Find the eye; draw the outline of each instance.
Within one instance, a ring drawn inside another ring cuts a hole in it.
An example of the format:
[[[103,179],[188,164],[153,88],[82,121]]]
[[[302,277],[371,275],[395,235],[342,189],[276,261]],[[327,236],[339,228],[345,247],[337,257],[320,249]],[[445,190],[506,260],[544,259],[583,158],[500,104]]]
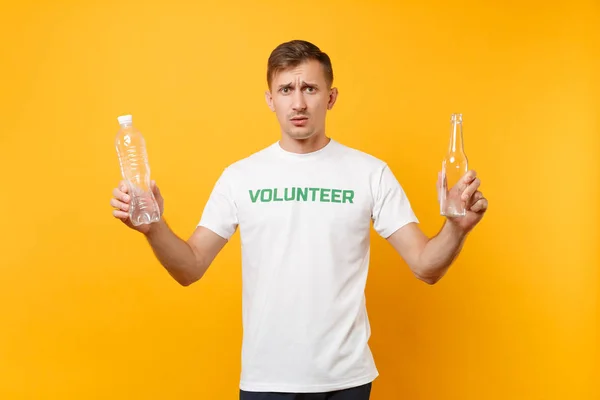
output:
[[[290,92],[290,88],[288,87],[284,87],[280,89],[280,92],[283,94],[288,94]]]
[[[308,86],[304,89],[309,93],[313,93],[317,90],[315,88]]]

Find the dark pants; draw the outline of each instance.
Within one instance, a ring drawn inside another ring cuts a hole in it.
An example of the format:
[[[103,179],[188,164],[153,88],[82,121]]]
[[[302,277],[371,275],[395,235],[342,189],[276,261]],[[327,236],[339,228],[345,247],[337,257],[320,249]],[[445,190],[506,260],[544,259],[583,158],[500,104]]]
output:
[[[369,383],[364,385],[356,387],[337,391],[317,393],[288,393],[266,392],[252,392],[240,391],[240,400],[369,400],[372,384]]]

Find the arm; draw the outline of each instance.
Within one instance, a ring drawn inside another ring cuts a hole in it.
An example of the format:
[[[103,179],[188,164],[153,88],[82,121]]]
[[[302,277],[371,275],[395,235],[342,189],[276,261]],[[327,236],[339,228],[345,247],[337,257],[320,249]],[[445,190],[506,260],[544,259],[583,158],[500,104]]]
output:
[[[114,189],[110,204],[114,207],[113,212],[114,217],[119,219],[130,228],[144,234],[152,248],[156,257],[167,270],[172,277],[183,286],[187,286],[201,278],[217,255],[228,241],[209,229],[199,226],[187,242],[179,238],[168,226],[162,216],[159,222],[134,226],[129,219],[128,213],[131,201],[125,181],[121,181],[118,188]],[[160,211],[161,216],[164,211],[164,200],[156,183],[152,180],[151,187]]]
[[[162,219],[147,232],[146,237],[153,250],[156,257],[174,279],[183,286],[188,286],[201,278],[217,255],[228,241],[203,226],[198,226],[187,242],[180,238],[170,229],[165,220]]]
[[[468,171],[457,186],[467,206],[467,215],[459,218],[447,218],[439,233],[432,238],[428,238],[415,223],[408,224],[399,229],[387,238],[389,242],[407,263],[416,277],[429,284],[434,284],[442,278],[461,251],[468,233],[479,223],[487,209],[487,201],[479,190],[480,180],[476,176],[475,171]],[[438,177],[438,190],[440,190],[441,177]]]
[[[401,228],[391,235],[387,240],[407,263],[415,276],[419,279],[429,284],[434,284],[442,278],[459,254],[462,248],[467,234],[447,221],[437,235],[432,238],[428,238],[420,229],[416,223],[410,223]]]
[[[205,273],[215,258],[225,245],[237,227],[237,212],[232,195],[230,191],[226,173],[224,172],[215,185],[204,210],[201,221],[189,239],[185,241],[176,236],[163,219],[158,224],[153,224],[146,236],[157,258],[173,278],[183,286],[187,286],[199,280]],[[159,197],[161,193],[157,190]]]

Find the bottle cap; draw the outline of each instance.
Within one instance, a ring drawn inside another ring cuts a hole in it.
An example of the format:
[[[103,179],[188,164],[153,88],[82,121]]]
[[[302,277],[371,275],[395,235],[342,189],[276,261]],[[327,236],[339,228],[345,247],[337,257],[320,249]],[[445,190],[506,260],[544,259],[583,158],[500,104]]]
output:
[[[133,123],[132,122],[132,115],[122,115],[117,118],[120,125],[129,124]]]

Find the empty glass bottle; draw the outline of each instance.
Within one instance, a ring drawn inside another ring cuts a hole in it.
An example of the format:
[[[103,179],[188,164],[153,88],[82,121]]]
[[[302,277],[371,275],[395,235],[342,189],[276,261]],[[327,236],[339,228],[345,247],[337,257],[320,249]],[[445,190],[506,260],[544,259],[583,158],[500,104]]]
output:
[[[463,189],[458,183],[468,171],[468,160],[464,151],[463,140],[463,131],[462,114],[452,114],[451,118],[450,137],[448,151],[442,163],[442,182],[440,194],[440,211],[441,215],[451,217],[458,217],[466,215],[466,202],[462,200]]]

